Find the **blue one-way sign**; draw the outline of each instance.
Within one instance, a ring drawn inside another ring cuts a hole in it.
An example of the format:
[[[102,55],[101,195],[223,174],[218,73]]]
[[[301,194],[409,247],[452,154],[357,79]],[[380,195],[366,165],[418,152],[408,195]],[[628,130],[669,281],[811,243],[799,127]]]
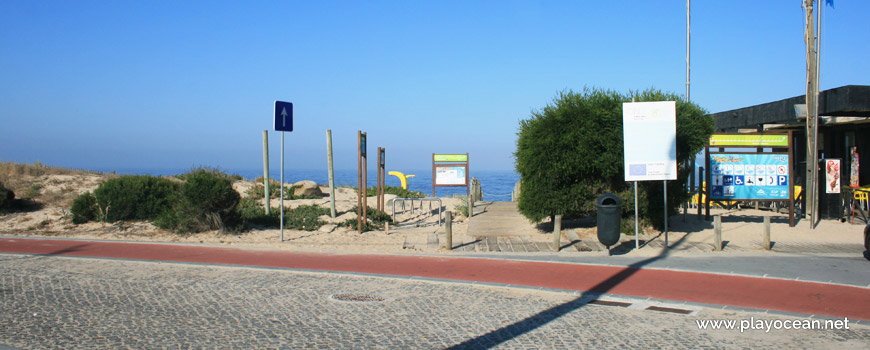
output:
[[[293,132],[293,104],[289,102],[279,101],[275,101],[274,115],[275,117],[275,123],[274,123],[276,131],[284,131]]]

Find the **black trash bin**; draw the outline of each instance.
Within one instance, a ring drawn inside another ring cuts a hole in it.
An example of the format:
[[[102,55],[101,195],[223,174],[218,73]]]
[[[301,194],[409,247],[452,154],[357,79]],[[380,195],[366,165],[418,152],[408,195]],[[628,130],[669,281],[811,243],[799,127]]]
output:
[[[619,241],[620,234],[621,214],[621,201],[618,196],[609,193],[601,196],[596,200],[597,212],[597,235],[600,242],[605,246],[609,247],[615,244]]]

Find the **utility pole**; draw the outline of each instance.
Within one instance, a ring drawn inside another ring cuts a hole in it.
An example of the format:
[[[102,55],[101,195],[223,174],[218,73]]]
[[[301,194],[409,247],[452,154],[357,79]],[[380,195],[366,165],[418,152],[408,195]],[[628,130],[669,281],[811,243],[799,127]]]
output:
[[[687,34],[686,47],[687,45],[686,52],[686,101],[689,102],[690,100],[690,0],[687,0],[686,4],[687,14]]]
[[[803,6],[806,14],[805,42],[807,47],[806,59],[807,67],[807,85],[806,89],[807,123],[806,129],[807,141],[806,168],[806,210],[810,220],[811,227],[814,229],[818,220],[817,176],[818,172],[817,137],[818,110],[817,101],[818,96],[817,73],[818,66],[816,62],[817,56],[813,5],[815,0],[804,0]]]

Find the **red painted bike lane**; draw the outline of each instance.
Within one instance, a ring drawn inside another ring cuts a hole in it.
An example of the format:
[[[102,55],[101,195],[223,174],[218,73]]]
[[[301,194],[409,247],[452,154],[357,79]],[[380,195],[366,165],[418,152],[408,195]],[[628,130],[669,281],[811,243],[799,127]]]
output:
[[[751,308],[870,321],[870,289],[858,287],[799,281],[653,269],[478,258],[399,255],[314,253],[186,245],[100,241],[0,238],[0,252],[83,257],[110,258],[299,269],[432,278],[449,280],[470,281],[604,293],[619,295]]]

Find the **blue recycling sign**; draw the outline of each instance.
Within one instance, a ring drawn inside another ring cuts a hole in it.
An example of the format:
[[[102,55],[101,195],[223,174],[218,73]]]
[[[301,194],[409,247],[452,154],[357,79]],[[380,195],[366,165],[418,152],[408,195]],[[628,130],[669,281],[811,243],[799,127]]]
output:
[[[274,114],[274,123],[276,131],[282,131],[293,132],[293,104],[289,102],[279,101],[275,101]]]
[[[718,200],[789,200],[789,159],[787,154],[733,154],[719,153],[710,155],[710,198]]]

